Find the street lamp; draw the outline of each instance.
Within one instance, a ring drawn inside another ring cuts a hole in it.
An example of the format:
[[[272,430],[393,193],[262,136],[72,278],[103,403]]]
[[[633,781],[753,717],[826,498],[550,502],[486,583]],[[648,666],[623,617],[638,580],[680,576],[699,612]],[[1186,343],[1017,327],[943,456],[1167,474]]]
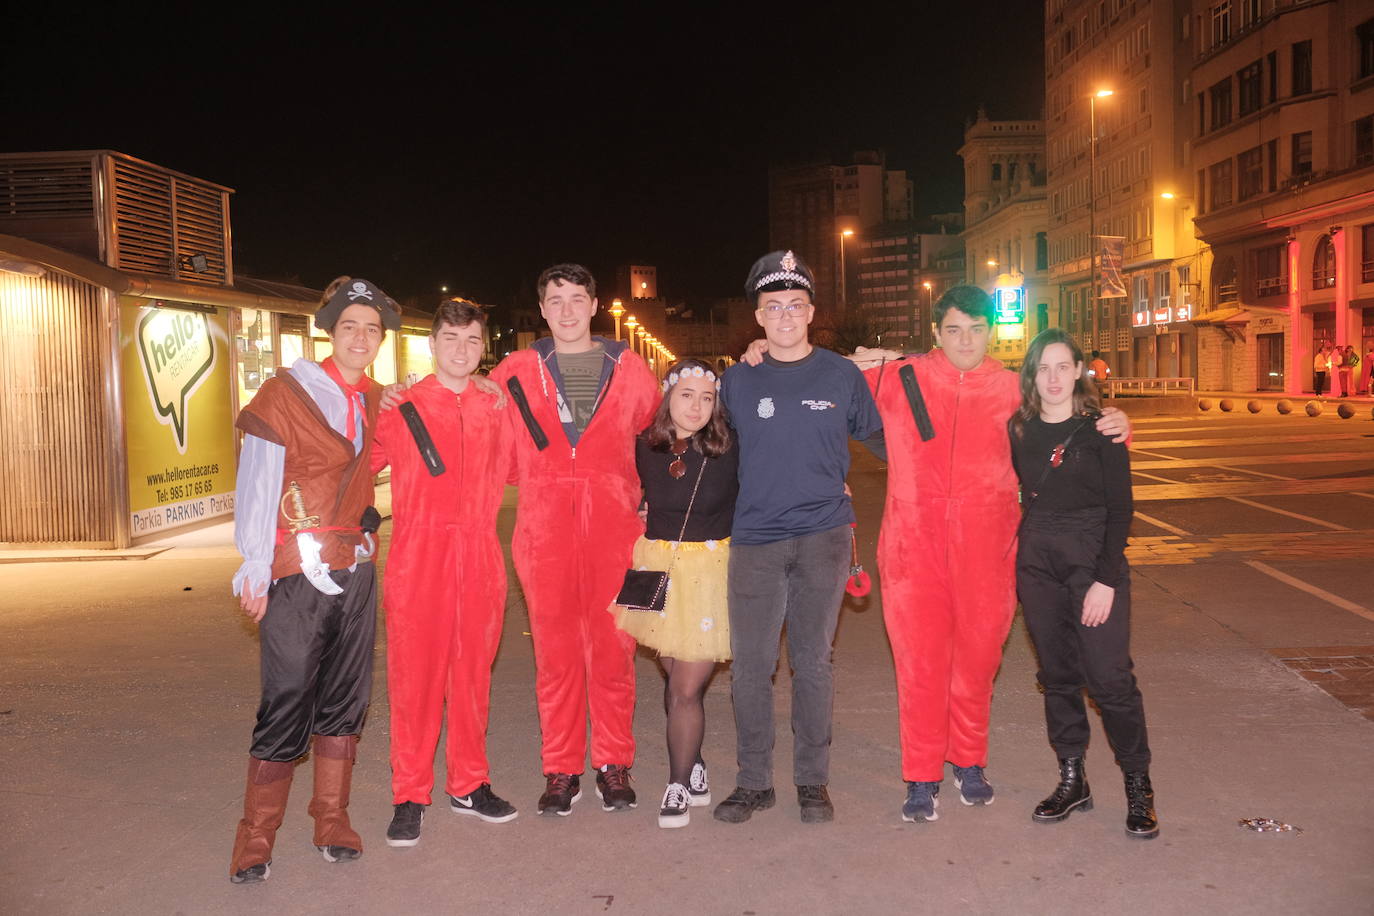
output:
[[[625,326],[627,338],[633,352],[634,349],[635,337],[635,331],[638,326],[638,321],[634,315],[630,315],[625,321]]]
[[[1096,127],[1095,110],[1096,100],[1112,97],[1115,93],[1110,89],[1100,89],[1089,96],[1090,108],[1089,177],[1089,244],[1090,266],[1089,303],[1092,313],[1092,339],[1089,351],[1100,349],[1099,331],[1100,307],[1097,294],[1097,270],[1098,248],[1095,236],[1096,170],[1096,157],[1098,140]]]
[[[840,259],[841,263],[840,278],[840,303],[842,312],[847,306],[847,293],[846,274],[845,251],[845,240],[853,236],[855,231],[851,228],[846,228],[840,232]]]
[[[625,310],[621,299],[615,297],[609,310],[615,321],[615,340],[620,341],[620,330],[621,316],[624,314]]]
[[[927,280],[922,282],[922,286],[927,295],[927,303],[926,324],[933,322],[933,286],[932,282]],[[919,336],[918,347],[923,348],[924,339],[923,325],[919,323],[914,323],[912,336],[915,338]]]

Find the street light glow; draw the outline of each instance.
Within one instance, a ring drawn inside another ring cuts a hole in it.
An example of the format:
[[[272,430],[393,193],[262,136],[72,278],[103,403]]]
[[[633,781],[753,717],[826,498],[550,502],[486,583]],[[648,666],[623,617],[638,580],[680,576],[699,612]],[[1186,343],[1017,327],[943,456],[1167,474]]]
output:
[[[854,230],[849,228],[845,228],[840,234],[846,238],[854,236]]]
[[[1114,91],[1110,89],[1100,89],[1095,94],[1095,98],[1106,98],[1114,95]]]

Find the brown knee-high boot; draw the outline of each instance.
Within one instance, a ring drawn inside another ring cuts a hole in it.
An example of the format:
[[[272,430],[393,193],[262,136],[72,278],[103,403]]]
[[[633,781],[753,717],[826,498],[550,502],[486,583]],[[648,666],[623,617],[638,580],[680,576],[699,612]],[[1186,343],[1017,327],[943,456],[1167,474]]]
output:
[[[314,842],[326,860],[332,862],[356,858],[361,854],[363,848],[361,838],[351,827],[347,811],[358,736],[330,736],[314,735],[313,740],[314,778],[314,793],[308,811],[315,820]]]
[[[230,868],[230,880],[235,883],[253,883],[267,879],[276,832],[282,823],[287,805],[294,769],[294,762],[265,761],[249,757],[244,803],[244,814],[238,825]]]

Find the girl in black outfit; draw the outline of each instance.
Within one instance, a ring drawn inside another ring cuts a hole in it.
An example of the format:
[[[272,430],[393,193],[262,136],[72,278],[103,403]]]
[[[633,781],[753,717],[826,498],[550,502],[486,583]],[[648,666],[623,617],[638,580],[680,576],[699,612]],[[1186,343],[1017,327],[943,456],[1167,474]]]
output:
[[[690,808],[711,804],[706,768],[700,754],[704,731],[704,694],[717,662],[730,659],[727,583],[729,542],[737,492],[738,448],[719,397],[719,381],[709,365],[691,358],[674,365],[664,382],[665,396],[652,424],[636,441],[636,461],[647,504],[646,531],[633,548],[635,568],[670,572],[663,613],[616,608],[618,626],[642,644],[657,651],[666,676],[665,701],[670,772],[659,815],[660,827],[683,827],[689,822]]]
[[[1025,620],[1039,659],[1049,740],[1059,759],[1060,781],[1053,793],[1035,808],[1033,820],[1046,823],[1064,820],[1075,810],[1091,810],[1093,800],[1083,767],[1090,728],[1082,694],[1084,686],[1101,712],[1106,736],[1125,775],[1128,836],[1147,839],[1159,834],[1148,770],[1150,759],[1144,711],[1129,652],[1130,574],[1124,555],[1133,509],[1128,450],[1094,430],[1099,403],[1092,385],[1084,377],[1083,353],[1071,336],[1054,327],[1039,334],[1030,345],[1021,373],[1022,406],[1009,422],[1014,462],[1021,484],[1024,513],[1017,557],[1017,586]]]

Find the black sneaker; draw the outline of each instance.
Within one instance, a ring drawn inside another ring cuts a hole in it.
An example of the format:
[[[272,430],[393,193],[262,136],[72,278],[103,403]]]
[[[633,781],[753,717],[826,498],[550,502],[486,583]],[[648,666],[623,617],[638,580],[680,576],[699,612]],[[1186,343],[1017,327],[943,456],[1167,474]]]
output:
[[[805,823],[821,823],[833,821],[834,817],[834,808],[825,785],[801,785],[796,787],[801,820]]]
[[[450,796],[451,808],[455,813],[473,815],[489,823],[505,823],[517,818],[518,811],[512,804],[494,794],[489,783],[485,783],[463,797]]]
[[[636,794],[630,785],[629,766],[608,764],[601,767],[596,776],[596,793],[603,802],[602,806],[604,811],[628,810],[637,807]]]
[[[355,860],[361,856],[361,850],[337,845],[315,846],[328,863],[335,863]]]
[[[554,773],[546,775],[546,789],[539,799],[537,805],[537,812],[540,816],[549,811],[561,816],[567,816],[570,812],[572,804],[581,799],[580,782],[580,775]]]
[[[270,862],[250,866],[235,873],[230,879],[231,883],[240,884],[249,884],[262,883],[270,877]]]
[[[707,769],[704,762],[698,761],[693,766],[687,786],[690,806],[695,807],[709,806],[712,799],[710,791]]]
[[[775,794],[774,789],[756,790],[737,787],[730,795],[714,809],[713,815],[715,819],[729,823],[742,823],[748,820],[755,811],[771,808],[775,803]]]
[[[678,828],[688,826],[690,819],[690,804],[688,787],[678,783],[670,783],[665,790],[658,818],[658,825],[662,828]]]
[[[425,807],[420,803],[408,801],[395,805],[393,817],[387,830],[386,841],[390,847],[412,847],[418,844]]]

